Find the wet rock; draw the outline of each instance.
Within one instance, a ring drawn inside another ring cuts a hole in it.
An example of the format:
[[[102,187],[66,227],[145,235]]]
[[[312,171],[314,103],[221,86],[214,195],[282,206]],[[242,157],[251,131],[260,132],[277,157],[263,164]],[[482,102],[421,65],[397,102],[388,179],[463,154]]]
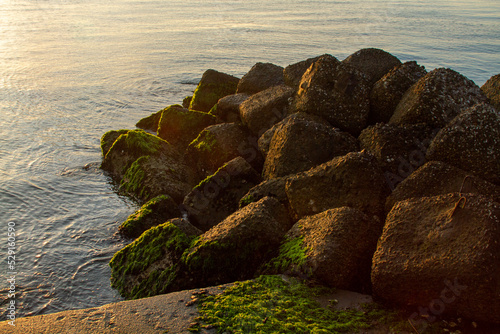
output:
[[[291,88],[284,85],[279,86],[274,86],[259,92],[253,95],[242,103],[239,108],[241,120],[243,121],[243,124],[247,126],[253,134],[259,136],[285,117],[288,113],[289,100],[295,91]]]
[[[482,91],[486,96],[489,100],[489,101],[496,109],[500,111],[500,74],[491,77],[481,88]]]
[[[248,73],[243,76],[238,84],[237,93],[246,93],[251,95],[266,89],[270,87],[284,84],[283,73],[283,67],[279,66],[269,63],[263,63],[259,62],[252,67]]]
[[[201,182],[185,197],[183,205],[188,215],[189,221],[195,226],[205,231],[216,225],[228,216],[238,210],[240,200],[248,191],[248,190],[261,182],[260,175],[252,168],[248,162],[241,157],[237,157],[224,165],[214,174]]]
[[[310,66],[322,56],[317,56],[319,57],[310,58],[306,60],[298,62],[299,63],[292,64],[286,67],[283,72],[284,80],[285,84],[297,90],[299,87],[300,82],[303,75]]]
[[[500,323],[500,299],[491,297],[500,294],[500,245],[500,204],[480,195],[455,193],[445,195],[406,200],[397,203],[388,215],[384,230],[373,258],[372,277],[373,291],[379,298],[405,307],[424,308],[431,320],[437,315],[456,315],[476,320]]]
[[[264,181],[250,189],[241,199],[239,204],[240,208],[241,208],[251,203],[256,202],[265,197],[272,197],[277,199],[281,203],[286,206],[288,206],[288,200],[285,189],[286,183],[290,176],[283,177],[279,177]]]
[[[440,68],[432,71],[420,79],[406,92],[397,106],[395,111],[389,122],[396,125],[424,123],[433,128],[442,128],[462,111],[478,103],[485,102],[486,98],[476,84],[462,75],[450,69]]]
[[[342,61],[342,63],[353,67],[361,71],[369,77],[369,85],[371,86],[381,78],[388,72],[395,67],[401,65],[400,60],[396,57],[387,52],[380,49],[372,48],[365,48],[354,53]]]
[[[216,123],[236,123],[241,122],[240,116],[239,107],[250,95],[246,94],[232,94],[234,95],[229,95],[219,100],[212,110],[211,109],[210,113],[216,116]]]
[[[397,66],[391,70],[374,84],[370,94],[370,108],[369,123],[374,124],[380,122],[388,122],[394,113],[398,104],[406,91],[421,78],[427,74],[427,72],[423,66],[419,66],[414,60]]]
[[[180,150],[184,150],[198,135],[203,129],[215,123],[215,117],[207,113],[187,109],[177,105],[173,105],[163,110],[158,127],[157,134],[160,138],[164,139]]]
[[[203,76],[194,92],[189,108],[190,109],[206,112],[209,112],[212,107],[216,104],[219,99],[235,93],[238,85],[239,79],[233,76],[210,69],[203,74]]]
[[[296,112],[304,112],[319,116],[325,119],[333,126],[357,136],[361,130],[365,127],[367,121],[369,110],[369,99],[370,87],[367,76],[360,71],[350,66],[342,64],[335,57],[328,55],[319,57],[304,74],[301,80],[300,86],[295,97],[294,104],[292,110]]]
[[[188,109],[191,103],[193,96],[187,96],[183,99],[182,106],[183,107],[185,108]]]
[[[500,187],[475,176],[463,170],[438,161],[430,161],[415,171],[406,179],[398,185],[387,199],[386,204],[386,212],[389,212],[397,202],[412,198],[428,197],[447,194],[456,192],[480,194],[487,196],[500,203]]]
[[[298,113],[289,117],[280,123],[271,140],[264,165],[263,172],[264,180],[296,173],[307,170],[331,159],[336,156],[348,154],[348,152],[357,151],[358,147],[357,140],[349,134],[333,128],[325,121],[316,116]]]
[[[120,135],[128,133],[131,130],[123,129],[121,130],[112,130],[105,133],[101,138],[100,142],[101,150],[103,157],[105,157],[109,150]]]
[[[359,209],[370,217],[375,216],[384,217],[384,203],[389,193],[389,189],[384,179],[383,174],[374,157],[367,152],[353,152],[341,157],[337,157],[323,164],[292,177],[287,181],[286,190],[290,205],[297,219],[309,215],[313,215],[332,208],[347,206]]]
[[[428,160],[436,160],[445,162],[453,166],[469,171],[475,175],[493,183],[500,184],[500,112],[488,104],[480,104],[464,111],[439,132],[433,140],[427,153]]]

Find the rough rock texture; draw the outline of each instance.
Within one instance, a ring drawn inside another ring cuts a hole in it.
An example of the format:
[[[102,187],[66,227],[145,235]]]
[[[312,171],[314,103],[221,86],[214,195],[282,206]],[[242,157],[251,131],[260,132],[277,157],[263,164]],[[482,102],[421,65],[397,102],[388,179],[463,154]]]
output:
[[[193,96],[187,96],[183,99],[182,106],[187,109],[188,109],[191,103]]]
[[[365,127],[367,121],[369,110],[369,99],[370,87],[367,76],[355,68],[341,63],[334,57],[328,55],[320,57],[317,61],[312,64],[302,77],[299,89],[295,97],[293,111],[300,111],[320,116],[329,122],[334,126],[357,136],[361,130]]]
[[[123,129],[121,130],[112,130],[107,132],[101,137],[100,144],[101,148],[102,156],[105,157],[109,150],[120,135],[128,133],[131,130]]]
[[[285,85],[281,85],[268,88],[253,95],[242,103],[239,108],[240,112],[240,116],[243,124],[247,126],[253,134],[259,136],[285,117],[288,113],[289,100],[294,93],[293,89]]]
[[[157,135],[179,149],[184,150],[198,135],[203,129],[215,123],[215,117],[207,113],[187,109],[177,105],[173,105],[163,110],[158,126]]]
[[[322,56],[317,57],[311,58],[288,66],[284,68],[283,75],[285,84],[297,90],[299,87],[300,82],[303,75],[310,66]]]
[[[227,162],[239,156],[245,158],[256,170],[260,172],[262,167],[263,159],[257,147],[256,138],[250,134],[246,128],[235,123],[225,123],[206,127],[199,135],[188,147],[185,154],[187,163],[197,170],[199,175],[199,181],[214,173],[223,165]]]
[[[239,210],[211,229],[203,234],[191,248],[184,257],[187,266],[195,279],[202,281],[205,285],[216,284],[251,278],[255,273],[259,266],[275,255],[282,239],[286,232],[291,226],[287,211],[276,199],[266,197]]]
[[[412,198],[427,197],[442,195],[455,192],[481,194],[491,198],[500,204],[500,187],[474,176],[470,173],[442,162],[436,161],[430,161],[415,171],[406,179],[398,185],[387,199],[386,204],[386,212],[389,212],[395,204],[400,201]]]
[[[354,53],[342,61],[343,64],[349,65],[365,73],[369,78],[370,87],[388,72],[395,67],[401,64],[400,60],[396,57],[387,52],[380,49],[372,48],[365,48],[367,49],[362,49]]]
[[[479,104],[463,112],[452,121],[438,133],[432,142],[427,153],[427,159],[442,161],[454,166],[468,171],[488,181],[498,184],[500,184],[500,112],[488,104]]]
[[[308,216],[298,221],[286,235],[289,241],[300,237],[302,241],[301,247],[305,250],[305,260],[299,270],[306,275],[321,282],[327,286],[357,291],[370,292],[370,284],[371,259],[376,248],[377,241],[382,231],[383,223],[379,220],[372,220],[360,210],[348,207],[342,207],[328,210],[312,216]]]
[[[433,137],[433,132],[425,126],[417,125],[397,126],[389,124],[378,123],[363,130],[359,137],[360,147],[367,150],[374,155],[383,171],[390,188],[393,189],[396,185],[407,177],[415,170],[426,162],[426,153],[431,141]]]
[[[389,189],[385,181],[383,174],[374,157],[367,152],[353,152],[341,157],[337,157],[328,162],[292,177],[287,181],[286,190],[290,206],[297,218],[319,213],[328,209],[346,206],[358,208],[370,217],[374,215],[383,217],[385,200],[389,193]]]
[[[432,127],[439,128],[443,127],[462,111],[478,103],[485,102],[486,98],[476,84],[462,75],[450,69],[440,68],[430,72],[418,81],[405,93],[389,122],[394,125],[425,123]]]
[[[370,106],[369,123],[374,124],[380,122],[388,122],[392,116],[399,102],[407,90],[421,78],[427,74],[427,72],[423,66],[419,66],[415,61],[410,61],[395,67],[391,70],[374,84],[370,94]]]
[[[240,208],[245,206],[253,202],[256,202],[265,197],[271,197],[275,198],[280,201],[283,205],[288,206],[288,200],[285,189],[286,183],[290,176],[286,176],[284,177],[279,177],[264,181],[250,189],[240,200]]]
[[[143,118],[136,123],[136,127],[141,129],[148,130],[153,132],[157,132],[159,122],[162,114],[165,109],[163,109],[159,111],[151,114],[151,115],[144,118]],[[175,105],[179,107],[181,106],[177,105]],[[172,107],[170,106],[171,107],[166,107],[168,108]]]
[[[389,214],[373,260],[372,275],[373,292],[384,300],[404,306],[419,306],[426,309],[430,316],[448,314],[478,320],[500,323],[500,299],[494,296],[500,296],[500,204],[486,197],[473,194],[462,195],[456,193],[439,196],[414,199],[398,202]]]
[[[486,95],[490,102],[496,109],[500,111],[500,74],[491,77],[481,88],[482,92]]]
[[[144,232],[150,228],[163,223],[170,219],[180,217],[181,213],[179,207],[171,197],[165,195],[161,195],[152,199],[145,204],[138,210],[129,216],[119,227],[119,232],[123,235],[130,238],[137,238]]]
[[[344,155],[350,152],[358,150],[358,144],[356,139],[348,133],[333,128],[325,121],[316,116],[305,114],[296,114],[281,122],[274,134],[271,140],[264,164],[263,173],[264,180],[296,173],[307,170],[331,159],[336,156]]]
[[[283,73],[283,67],[279,66],[269,63],[263,63],[259,62],[252,67],[249,72],[242,77],[238,84],[237,93],[241,93],[254,94],[270,87],[284,84]]]
[[[234,95],[229,95],[220,99],[215,106],[211,109],[210,113],[216,116],[216,123],[231,123],[236,122],[236,123],[241,121],[239,107],[250,95],[246,94],[232,94]]]
[[[191,223],[202,230],[205,231],[216,225],[228,216],[238,210],[240,200],[248,191],[252,187],[260,183],[261,179],[259,174],[241,157],[237,157],[224,165],[213,175],[204,180],[191,191],[185,198],[183,204],[185,210]]]
[[[239,79],[233,76],[209,69],[203,75],[194,93],[188,109],[191,109],[205,112],[209,112],[212,107],[216,104],[219,99],[235,93],[238,85]]]

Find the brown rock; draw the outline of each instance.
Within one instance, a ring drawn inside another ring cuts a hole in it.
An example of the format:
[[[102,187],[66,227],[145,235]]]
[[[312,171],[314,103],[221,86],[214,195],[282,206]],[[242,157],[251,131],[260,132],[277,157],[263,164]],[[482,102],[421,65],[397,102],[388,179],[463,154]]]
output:
[[[285,84],[295,89],[298,89],[301,79],[303,75],[310,66],[322,56],[317,56],[319,57],[310,58],[306,60],[298,62],[299,63],[292,64],[286,67],[283,72],[284,80]]]
[[[188,109],[191,109],[205,112],[209,112],[212,107],[216,104],[219,99],[235,93],[238,85],[239,79],[233,76],[210,69],[203,74],[203,75],[196,89],[195,90]]]
[[[491,77],[481,88],[482,91],[486,96],[489,100],[492,105],[498,110],[500,110],[500,74]]]
[[[369,81],[370,87],[388,72],[395,67],[401,64],[400,60],[396,57],[387,52],[380,49],[372,48],[368,48],[359,50],[342,61],[343,64],[351,66],[363,72],[370,78]]]
[[[234,94],[221,98],[210,112],[212,114],[216,117],[216,123],[236,123],[241,122],[239,111],[239,106],[251,95],[245,94]]]
[[[248,73],[243,76],[238,84],[237,93],[241,93],[254,94],[270,87],[284,84],[283,75],[283,67],[279,66],[269,63],[263,63],[259,62],[252,67]]]

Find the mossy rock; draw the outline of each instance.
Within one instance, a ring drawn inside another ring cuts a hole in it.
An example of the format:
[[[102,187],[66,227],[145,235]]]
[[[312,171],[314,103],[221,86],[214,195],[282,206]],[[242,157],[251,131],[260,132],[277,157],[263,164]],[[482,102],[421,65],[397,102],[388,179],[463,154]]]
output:
[[[203,75],[194,93],[188,109],[191,109],[205,112],[209,112],[210,110],[217,102],[221,98],[228,95],[235,94],[238,85],[239,79],[233,76],[209,69]]]
[[[121,130],[112,130],[105,133],[101,138],[100,144],[103,157],[105,157],[109,150],[113,145],[120,135],[128,133],[128,132],[132,130],[123,129]]]
[[[144,118],[143,118],[136,123],[136,127],[140,128],[141,129],[147,130],[155,132],[157,131],[159,122],[162,114],[165,109],[163,109],[159,111],[151,114],[151,115]]]
[[[119,232],[125,236],[131,238],[137,238],[144,232],[150,228],[165,222],[169,219],[179,217],[181,213],[178,206],[171,197],[165,195],[161,195],[152,199],[145,204],[138,210],[128,217],[127,220],[122,223],[119,228]]]

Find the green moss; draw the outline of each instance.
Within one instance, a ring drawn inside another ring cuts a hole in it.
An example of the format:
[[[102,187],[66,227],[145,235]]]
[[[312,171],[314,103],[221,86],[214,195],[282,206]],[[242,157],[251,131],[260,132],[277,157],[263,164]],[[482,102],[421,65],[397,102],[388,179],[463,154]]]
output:
[[[194,92],[189,108],[195,110],[208,111],[216,104],[219,99],[228,95],[234,94],[236,92],[238,81],[234,82],[230,82],[206,83],[200,82]]]
[[[131,150],[138,151],[143,155],[153,155],[157,154],[160,149],[162,145],[165,141],[158,137],[148,133],[142,130],[134,130],[127,133],[119,137],[124,136],[125,143]]]
[[[218,333],[308,333],[339,333],[352,332],[370,328],[382,321],[387,321],[390,312],[375,308],[362,311],[354,310],[335,310],[322,307],[314,298],[325,292],[325,288],[319,288],[309,287],[293,279],[288,282],[284,281],[280,276],[261,276],[254,280],[241,282],[218,295],[204,295],[197,307],[200,313],[200,320],[205,324],[215,326]]]
[[[159,122],[161,118],[162,114],[165,109],[163,109],[159,111],[151,114],[151,115],[144,118],[143,118],[136,123],[136,127],[156,132],[158,128]]]
[[[307,248],[303,247],[303,237],[298,237],[291,239],[286,239],[280,247],[279,255],[267,263],[264,267],[264,272],[281,273],[291,269],[300,269],[304,265],[307,258]]]
[[[112,130],[105,133],[101,138],[100,144],[101,148],[102,155],[105,156],[114,143],[120,136],[120,135],[128,133],[128,132],[132,130],[123,129],[119,130]]]
[[[127,170],[121,182],[120,186],[120,190],[128,193],[133,194],[139,198],[144,198],[149,197],[143,184],[144,179],[146,174],[144,166],[150,158],[150,156],[142,156],[132,163],[132,164]]]
[[[216,138],[211,132],[204,130],[198,136],[193,142],[191,142],[190,146],[194,147],[196,150],[202,153],[209,152],[211,152],[217,143],[217,139]]]
[[[249,195],[242,198],[239,203],[239,208],[242,208],[250,204],[251,203],[255,202],[255,200],[253,196],[251,195]]]
[[[145,204],[138,210],[128,217],[127,220],[122,223],[119,228],[119,231],[126,236],[133,237],[137,237],[150,227],[152,227],[152,222],[156,217],[155,208],[162,202],[171,200],[169,196],[164,195],[160,195],[152,199]]]

